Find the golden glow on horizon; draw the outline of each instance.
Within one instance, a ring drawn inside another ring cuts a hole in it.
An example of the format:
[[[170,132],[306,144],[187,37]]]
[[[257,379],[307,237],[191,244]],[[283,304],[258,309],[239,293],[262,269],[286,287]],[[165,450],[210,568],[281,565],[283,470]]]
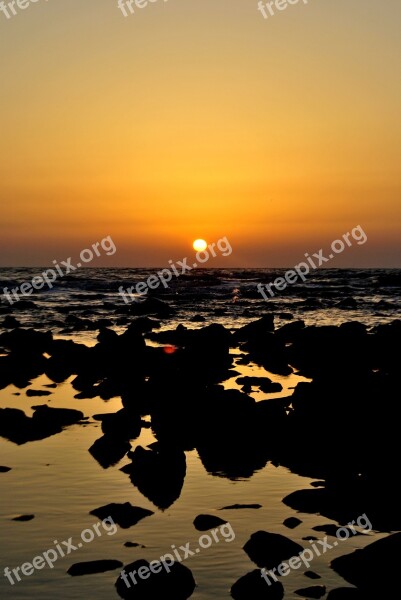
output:
[[[368,235],[369,244],[336,258],[336,266],[397,266],[400,256],[401,215],[399,158],[401,147],[399,58],[401,43],[397,26],[401,17],[401,3],[394,2],[377,18],[377,1],[369,0],[300,3],[265,21],[254,4],[231,0],[157,3],[125,19],[114,3],[106,0],[71,0],[67,3],[38,3],[9,21],[1,21],[0,50],[6,58],[1,73],[4,90],[0,124],[4,149],[0,163],[0,265],[41,265],[64,259],[110,234],[117,247],[116,254],[93,265],[158,266],[187,255],[189,242],[201,235],[214,242],[226,235],[233,247],[233,256],[215,259],[214,266],[290,266],[360,224]]]

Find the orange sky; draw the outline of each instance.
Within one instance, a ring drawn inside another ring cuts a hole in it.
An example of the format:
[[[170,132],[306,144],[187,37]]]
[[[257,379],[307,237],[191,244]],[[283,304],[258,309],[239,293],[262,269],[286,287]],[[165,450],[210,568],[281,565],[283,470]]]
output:
[[[113,0],[75,0],[47,2],[40,0],[8,20],[0,13],[1,82],[2,86],[0,186],[1,209],[0,236],[0,265],[44,265],[63,259],[111,234],[117,248],[115,256],[97,260],[93,266],[158,266],[189,254],[193,238],[202,237],[212,242],[227,235],[233,249],[231,257],[214,261],[213,266],[290,266],[360,224],[368,235],[368,243],[339,255],[331,266],[401,266],[400,236],[401,224],[400,177],[401,133],[399,111],[401,97],[399,24],[401,15],[400,0],[386,0],[385,7],[371,0],[312,0],[292,6],[265,21],[252,0],[158,0],[125,19]]]

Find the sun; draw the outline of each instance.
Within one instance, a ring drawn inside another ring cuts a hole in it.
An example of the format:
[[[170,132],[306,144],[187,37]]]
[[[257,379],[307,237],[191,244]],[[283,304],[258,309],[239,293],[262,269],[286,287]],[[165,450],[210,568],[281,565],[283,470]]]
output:
[[[203,239],[196,239],[193,243],[193,247],[196,251],[200,252],[205,250],[207,247],[207,242]]]

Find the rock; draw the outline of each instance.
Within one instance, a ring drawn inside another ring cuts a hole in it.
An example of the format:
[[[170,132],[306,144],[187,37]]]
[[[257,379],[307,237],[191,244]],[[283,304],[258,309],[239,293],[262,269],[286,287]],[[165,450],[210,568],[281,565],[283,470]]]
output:
[[[141,429],[141,417],[137,414],[124,408],[114,413],[107,413],[96,415],[93,418],[102,422],[102,431],[104,434],[118,439],[127,441],[136,439],[140,435]]]
[[[131,444],[123,439],[120,440],[114,436],[105,435],[98,439],[97,439],[89,449],[89,452],[105,470],[106,469],[117,464],[131,449]]]
[[[175,309],[171,307],[165,302],[153,297],[150,297],[143,301],[137,303],[133,303],[128,307],[130,315],[136,315],[140,316],[147,315],[156,315],[157,317],[162,319],[167,318],[176,313]]]
[[[305,328],[305,323],[301,320],[297,321],[294,321],[283,326],[276,330],[275,334],[278,338],[286,343],[292,342],[297,336],[299,332]]]
[[[224,510],[243,509],[258,509],[262,508],[262,505],[258,504],[233,504],[235,505],[231,505],[223,507],[218,510]]]
[[[138,547],[145,548],[145,546],[138,543],[127,541],[129,542],[125,542],[124,545],[125,547],[132,548]]]
[[[251,339],[255,338],[259,339],[265,333],[274,332],[274,316],[269,314],[264,316],[260,319],[252,322],[238,329],[234,333],[234,337],[236,341],[248,341]]]
[[[24,522],[30,521],[35,518],[35,515],[31,514],[26,514],[24,515],[20,515],[12,519],[13,521]]]
[[[401,551],[401,533],[396,533],[374,542],[363,549],[354,551],[353,553],[336,558],[331,563],[331,567],[347,581],[358,588],[365,593],[380,597],[398,595],[399,585],[399,558]]]
[[[216,516],[210,515],[201,514],[195,518],[193,523],[195,527],[198,531],[206,531],[216,527],[218,527],[227,523],[228,522]]]
[[[20,323],[15,317],[11,316],[6,316],[2,324],[2,328],[3,327],[6,329],[12,329],[20,327]]]
[[[93,510],[89,514],[94,515],[103,520],[108,517],[112,517],[113,521],[121,527],[121,528],[126,529],[134,525],[144,518],[153,514],[155,514],[150,510],[132,506],[129,502],[121,504],[115,503],[111,503]]]
[[[258,387],[262,392],[267,393],[274,393],[282,391],[282,386],[280,383],[272,382],[269,378],[265,377],[259,377],[243,376],[236,379],[236,383],[243,386],[242,389],[247,393],[251,392],[252,387]]]
[[[316,573],[312,571],[305,571],[304,574],[305,577],[312,579],[321,579],[321,576]]]
[[[185,565],[175,562],[161,563],[158,561],[153,561],[149,563],[145,560],[141,559],[125,566],[115,584],[118,595],[122,598],[128,600],[157,600],[163,598],[172,598],[175,600],[187,600],[194,592],[196,584],[191,571]],[[137,574],[140,569],[142,578]],[[152,564],[152,570],[149,568]]]
[[[16,353],[25,355],[28,354],[42,354],[49,351],[52,343],[52,334],[49,332],[40,332],[33,329],[25,329],[20,328],[0,334],[0,343],[3,347],[7,348]]]
[[[302,522],[301,520],[295,517],[290,517],[286,519],[285,519],[283,523],[284,525],[285,526],[290,529],[293,529],[299,526]]]
[[[0,436],[1,436],[19,445],[31,441],[43,439],[62,431],[63,427],[81,422],[84,416],[82,412],[70,409],[55,409],[45,405],[36,407],[32,418],[26,416],[24,412],[18,409],[0,409]]]
[[[0,466],[0,473],[6,473],[10,471],[11,469],[10,467],[4,466]]]
[[[364,594],[355,588],[337,588],[337,589],[330,591],[327,597],[327,600],[370,600],[370,596]]]
[[[287,560],[297,555],[305,549],[302,546],[295,542],[281,535],[264,531],[259,531],[252,534],[243,548],[251,560],[256,563],[258,567],[263,567],[267,569],[272,569],[278,566],[282,562]]]
[[[270,581],[270,584],[263,578],[260,570],[255,570],[249,573],[248,573],[235,582],[231,589],[231,595],[234,600],[281,600],[284,596],[284,590],[283,585],[279,582]]]
[[[114,570],[123,566],[123,563],[117,560],[96,560],[90,561],[77,563],[73,564],[68,570],[67,573],[72,576],[79,576],[98,573],[102,573],[108,571]]]
[[[48,396],[52,394],[52,392],[45,390],[39,390],[29,389],[26,391],[26,395],[29,397],[35,397]]]
[[[185,453],[182,451],[163,444],[156,444],[149,448],[145,449],[141,446],[137,447],[134,452],[130,452],[128,456],[131,458],[131,463],[124,466],[121,470],[125,473],[129,474],[131,482],[138,488],[141,493],[160,509],[164,510],[171,506],[179,497],[183,486],[186,473],[186,460]]]
[[[326,594],[326,587],[324,586],[312,586],[310,587],[296,590],[295,593],[301,596],[308,598],[316,598],[318,599],[322,597]]]

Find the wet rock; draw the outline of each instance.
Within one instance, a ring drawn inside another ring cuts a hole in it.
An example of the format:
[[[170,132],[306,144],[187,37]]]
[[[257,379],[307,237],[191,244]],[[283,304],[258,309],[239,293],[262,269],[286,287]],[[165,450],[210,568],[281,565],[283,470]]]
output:
[[[233,504],[235,505],[231,505],[223,507],[218,510],[224,510],[243,509],[258,509],[262,508],[262,505],[258,504]]]
[[[317,579],[321,579],[321,576],[316,573],[312,571],[305,571],[304,574],[305,577],[316,580]]]
[[[141,446],[137,447],[134,452],[128,454],[132,462],[124,466],[121,470],[129,475],[131,481],[139,490],[148,499],[156,506],[162,510],[164,510],[171,506],[180,496],[184,482],[186,473],[186,460],[185,453],[182,451],[164,444],[155,444],[150,448],[145,449]]]
[[[129,542],[125,542],[124,545],[125,547],[132,548],[139,547],[144,548],[146,547],[138,543],[127,541]]]
[[[283,503],[295,510],[310,513],[318,513],[325,517],[346,525],[354,520],[356,515],[368,515],[370,521],[376,530],[388,531],[401,530],[401,518],[399,510],[401,495],[389,471],[387,477],[385,473],[372,471],[370,476],[359,477],[353,474],[346,477],[346,470],[352,460],[357,454],[354,449],[353,457],[349,453],[345,461],[341,463],[344,469],[343,479],[334,476],[332,483],[328,481],[325,488],[298,490],[284,498]],[[386,470],[392,464],[391,455],[386,454],[387,465],[384,461],[375,463]],[[365,448],[364,452],[370,457],[370,445]],[[360,529],[369,529],[369,523],[361,526]],[[336,468],[338,472],[339,459],[337,455]],[[370,463],[367,468],[374,467],[374,463]],[[327,462],[323,469],[328,467]],[[382,490],[386,489],[385,495]]]
[[[108,517],[112,517],[113,521],[121,527],[121,528],[126,529],[134,525],[144,518],[150,516],[155,513],[149,510],[133,506],[128,502],[121,504],[115,503],[111,503],[93,510],[89,514],[94,515],[103,520]]]
[[[63,427],[72,425],[77,423],[84,419],[84,414],[80,411],[74,409],[56,408],[52,408],[46,405],[41,405],[33,407],[35,410],[32,418],[35,424],[37,421],[41,427],[48,426],[49,428],[56,427]]]
[[[153,600],[164,598],[174,598],[174,600],[187,600],[194,592],[196,584],[191,571],[185,565],[175,562],[161,563],[158,561],[153,561],[149,563],[145,560],[141,559],[125,566],[123,572],[125,578],[120,574],[115,585],[117,592],[121,598],[128,600]]]
[[[52,382],[60,383],[64,381],[73,374],[77,374],[82,370],[83,366],[88,364],[91,356],[91,349],[82,344],[78,344],[70,340],[54,340],[51,345],[48,351],[50,358],[47,362],[46,370],[46,374]]]
[[[195,527],[198,531],[206,531],[216,527],[220,527],[228,522],[216,516],[212,515],[201,514],[195,518],[193,523]]]
[[[327,600],[370,600],[370,596],[364,594],[355,588],[337,588],[337,589],[330,591],[327,597]]]
[[[89,452],[105,470],[106,469],[117,464],[131,449],[131,444],[123,439],[121,440],[113,436],[105,435],[98,439],[97,439],[89,449]]]
[[[297,336],[299,332],[305,328],[305,323],[301,320],[297,321],[294,321],[285,325],[281,327],[275,332],[275,336],[286,343],[292,342]]]
[[[107,413],[96,415],[93,418],[102,422],[102,431],[105,435],[128,441],[136,439],[140,434],[142,425],[141,424],[141,419],[138,413],[133,412],[126,409],[122,409],[114,413]]]
[[[236,383],[243,386],[242,390],[248,393],[252,391],[252,387],[258,387],[262,392],[267,393],[274,393],[282,391],[282,386],[280,383],[272,382],[270,378],[264,377],[256,377],[244,376],[236,379]]]
[[[19,354],[42,354],[50,349],[52,341],[52,334],[49,332],[40,332],[33,329],[23,329],[21,328],[6,332],[0,335],[0,344],[6,348]]]
[[[101,573],[108,571],[114,570],[122,567],[123,563],[117,560],[96,560],[94,561],[89,561],[77,563],[73,564],[68,570],[67,573],[72,576],[81,576],[90,574]]]
[[[260,339],[265,333],[269,333],[274,331],[274,315],[268,315],[270,314],[264,316],[260,319],[252,322],[238,329],[234,333],[234,337],[236,341],[249,341],[252,339]]]
[[[20,323],[15,317],[11,316],[6,316],[4,320],[3,319],[2,327],[4,327],[6,329],[12,329],[20,327]]]
[[[267,569],[272,569],[276,567],[282,562],[287,560],[297,555],[305,549],[302,546],[295,542],[281,535],[264,531],[259,531],[252,534],[250,538],[245,545],[244,550],[252,561],[256,563],[258,567],[263,567]]]
[[[240,578],[231,588],[231,597],[235,600],[282,600],[284,596],[284,590],[283,585],[279,582],[270,581],[270,586],[264,579],[260,570],[254,570]]]
[[[26,416],[24,412],[18,409],[9,409],[11,408],[0,409],[0,436],[20,445],[29,441],[40,440],[61,432],[63,427],[78,423],[84,418],[83,412],[69,409],[55,409],[45,405],[36,407],[32,418]]]
[[[155,315],[162,319],[168,318],[176,312],[174,308],[170,306],[165,302],[153,297],[149,297],[144,301],[136,303],[137,302],[132,303],[128,308],[131,315]]]
[[[302,522],[301,520],[295,517],[290,517],[286,519],[285,519],[283,523],[284,525],[285,526],[290,529],[293,529],[299,526]]]
[[[41,390],[29,389],[26,391],[26,395],[29,397],[35,397],[48,396],[52,394],[52,392],[45,390]]]
[[[360,590],[367,594],[377,595],[383,598],[386,594],[390,597],[394,597],[394,595],[399,588],[399,558],[401,551],[401,533],[396,533],[379,540],[367,546],[363,549],[354,551],[353,553],[342,556],[335,559],[331,562],[331,567],[347,581],[353,585],[357,586]]]
[[[20,515],[11,519],[14,521],[23,522],[27,522],[33,520],[35,517],[35,515],[31,514],[27,514],[23,515]]]
[[[311,587],[299,589],[294,592],[300,596],[302,596],[308,598],[316,598],[318,599],[322,597],[326,594],[326,587],[324,586],[311,586]]]

